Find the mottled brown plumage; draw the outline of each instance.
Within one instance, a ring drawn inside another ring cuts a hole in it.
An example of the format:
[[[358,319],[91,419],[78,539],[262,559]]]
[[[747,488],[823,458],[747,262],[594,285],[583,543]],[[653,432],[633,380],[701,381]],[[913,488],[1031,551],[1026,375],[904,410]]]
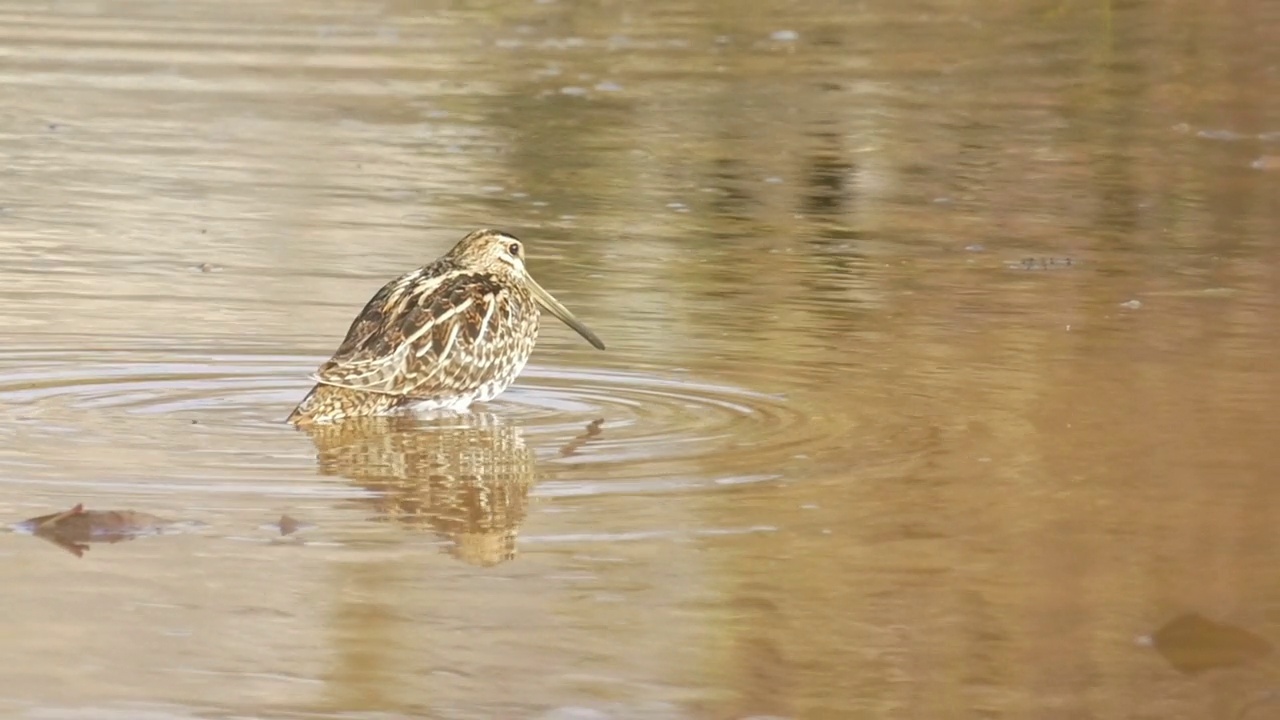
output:
[[[335,421],[345,417],[390,414],[407,410],[466,409],[473,401],[487,401],[504,391],[523,369],[537,340],[541,307],[548,310],[601,350],[605,345],[535,281],[525,269],[523,245],[511,235],[488,229],[471,232],[441,259],[395,279],[379,290],[360,312],[337,351],[314,375],[317,383],[287,419],[294,424]]]

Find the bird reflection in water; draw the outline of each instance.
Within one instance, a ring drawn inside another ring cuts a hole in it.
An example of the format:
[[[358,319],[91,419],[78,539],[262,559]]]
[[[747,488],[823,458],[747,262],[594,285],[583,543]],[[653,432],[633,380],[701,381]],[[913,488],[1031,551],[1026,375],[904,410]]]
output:
[[[480,566],[492,566],[515,557],[518,529],[525,517],[529,492],[534,484],[535,457],[522,438],[521,428],[486,413],[460,413],[427,420],[408,416],[354,417],[330,424],[317,424],[303,427],[315,444],[320,473],[345,477],[378,495],[373,501],[381,519],[427,529],[452,542],[448,551],[460,560]]]

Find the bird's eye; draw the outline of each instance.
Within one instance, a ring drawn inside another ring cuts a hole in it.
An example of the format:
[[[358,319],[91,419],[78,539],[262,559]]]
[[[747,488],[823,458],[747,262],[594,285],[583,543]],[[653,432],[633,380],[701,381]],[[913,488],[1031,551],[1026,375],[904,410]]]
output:
[[[520,245],[517,243],[510,244],[508,249],[511,255],[519,257],[520,252]]]

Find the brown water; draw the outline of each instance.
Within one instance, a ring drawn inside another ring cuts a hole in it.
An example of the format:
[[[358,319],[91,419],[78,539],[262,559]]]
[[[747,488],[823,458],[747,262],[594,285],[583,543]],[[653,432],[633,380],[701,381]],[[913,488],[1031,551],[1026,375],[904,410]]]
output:
[[[173,520],[151,535],[70,554],[20,529],[0,535],[0,717],[50,718],[1141,718],[1280,717],[1280,665],[1268,648],[1280,639],[1280,365],[1280,12],[1271,0],[989,3],[975,0],[704,2],[92,2],[0,2],[0,438],[0,513],[12,522],[65,509],[134,510]],[[387,279],[434,258],[469,229],[492,224],[527,240],[533,273],[610,344],[601,354],[563,327],[547,325],[526,375],[480,415],[430,427],[377,421],[308,435],[281,423],[362,303]],[[281,514],[302,525],[282,536]]]

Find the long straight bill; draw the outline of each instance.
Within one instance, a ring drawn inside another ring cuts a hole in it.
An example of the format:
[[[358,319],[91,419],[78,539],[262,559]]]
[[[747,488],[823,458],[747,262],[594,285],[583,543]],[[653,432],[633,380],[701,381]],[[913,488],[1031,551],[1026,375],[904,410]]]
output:
[[[604,350],[605,346],[598,336],[577,319],[572,313],[530,277],[527,280],[536,300],[548,311],[582,336],[597,349]]]

